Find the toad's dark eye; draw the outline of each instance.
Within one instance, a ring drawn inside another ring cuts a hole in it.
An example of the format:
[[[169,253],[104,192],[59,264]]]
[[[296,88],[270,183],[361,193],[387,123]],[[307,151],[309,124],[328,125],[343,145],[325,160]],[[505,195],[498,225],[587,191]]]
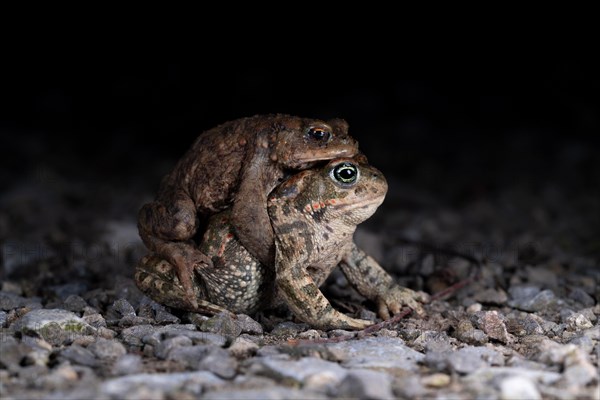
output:
[[[324,143],[328,142],[331,138],[331,133],[327,130],[323,128],[317,127],[313,127],[309,129],[307,133],[308,137],[319,142],[324,142]]]
[[[354,183],[358,179],[359,171],[357,167],[353,164],[349,162],[345,162],[336,166],[332,171],[332,176],[334,180],[340,183],[345,184],[350,184]]]

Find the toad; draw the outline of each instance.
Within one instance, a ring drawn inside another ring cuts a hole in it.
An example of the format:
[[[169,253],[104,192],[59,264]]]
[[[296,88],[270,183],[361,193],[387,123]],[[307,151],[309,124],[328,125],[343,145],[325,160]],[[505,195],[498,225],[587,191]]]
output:
[[[370,217],[382,202],[387,192],[387,184],[382,174],[359,155],[353,159],[343,158],[331,161],[325,167],[302,171],[289,178],[272,192],[268,198],[268,212],[275,236],[275,268],[268,268],[244,248],[231,224],[231,209],[212,216],[200,247],[201,251],[212,258],[213,266],[199,266],[194,281],[194,289],[199,307],[191,310],[182,300],[185,290],[175,275],[173,266],[157,256],[146,256],[136,269],[136,282],[143,291],[157,301],[169,306],[196,311],[216,313],[226,309],[232,312],[251,314],[281,299],[298,318],[314,327],[325,329],[363,329],[372,322],[350,317],[334,309],[319,289],[332,270],[338,265],[351,285],[361,294],[377,304],[379,316],[386,319],[406,305],[421,314],[423,310],[419,303],[428,300],[425,294],[399,286],[384,269],[353,242],[353,234],[358,224]]]
[[[316,162],[330,160],[337,157],[353,157],[357,152],[357,142],[348,135],[348,125],[344,120],[336,119],[325,122],[319,120],[283,115],[267,115],[250,117],[228,122],[207,131],[200,135],[174,168],[162,181],[155,201],[144,205],[139,212],[138,227],[141,238],[147,247],[173,265],[178,278],[185,292],[181,300],[188,301],[193,307],[197,306],[192,280],[194,269],[203,266],[209,269],[213,267],[211,258],[194,244],[194,236],[200,237],[204,232],[203,225],[209,216],[230,207],[229,219],[237,238],[245,248],[264,265],[273,265],[275,253],[274,237],[267,210],[267,196],[283,179],[288,171],[311,168]]]

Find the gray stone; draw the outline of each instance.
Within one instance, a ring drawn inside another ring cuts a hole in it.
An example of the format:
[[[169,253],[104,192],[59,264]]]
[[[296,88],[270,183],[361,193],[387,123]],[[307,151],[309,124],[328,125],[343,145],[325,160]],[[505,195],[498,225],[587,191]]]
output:
[[[476,328],[472,325],[470,321],[466,320],[461,320],[458,324],[455,332],[456,338],[466,343],[474,345],[480,345],[484,344],[488,342],[488,338],[486,334],[481,330]]]
[[[537,400],[542,398],[535,384],[532,380],[525,377],[517,376],[511,376],[502,380],[499,385],[500,389],[500,398],[503,400],[520,400],[524,399],[533,400]]]
[[[5,328],[7,324],[7,313],[4,311],[0,311],[0,328]]]
[[[162,324],[178,324],[180,323],[180,319],[171,313],[167,311],[163,308],[157,309],[154,317],[157,323]]]
[[[551,385],[560,380],[562,374],[555,372],[518,367],[484,367],[475,370],[462,379],[467,385],[476,382],[486,384],[492,383],[500,377],[504,379],[511,376],[520,377],[545,385]]]
[[[137,315],[142,318],[155,321],[160,324],[180,324],[180,319],[171,313],[162,305],[144,296],[141,300],[137,310],[138,310]]]
[[[489,288],[482,291],[479,291],[474,294],[474,299],[478,302],[485,304],[502,305],[506,303],[508,299],[507,293],[501,289]]]
[[[585,307],[593,307],[596,303],[593,297],[591,296],[581,288],[575,288],[569,293],[568,297],[573,300],[577,302]]]
[[[342,381],[347,376],[347,371],[336,363],[312,357],[307,357],[297,360],[282,360],[270,358],[262,358],[254,359],[249,370],[254,374],[268,376],[278,380],[291,381],[303,385],[303,387],[317,388],[321,390],[332,389]]]
[[[232,389],[213,391],[203,394],[202,398],[208,400],[255,400],[259,399],[264,400],[288,400],[295,399],[318,400],[325,400],[329,398],[324,394],[306,390],[301,390],[279,386],[267,387],[269,388],[244,390],[240,389]]]
[[[114,360],[126,354],[126,350],[122,343],[116,340],[110,340],[101,338],[97,338],[96,341],[88,346],[88,350],[92,351],[97,358],[102,359]]]
[[[212,388],[223,386],[226,382],[207,371],[195,371],[193,372],[187,372],[166,374],[156,373],[155,374],[147,373],[131,375],[107,380],[100,385],[99,391],[100,397],[121,398],[171,398],[175,395],[181,398],[182,392],[195,396],[199,396],[205,388]]]
[[[377,314],[374,312],[368,309],[364,308],[363,307],[360,311],[358,318],[361,319],[374,322],[377,318]]]
[[[328,336],[334,338],[338,337],[345,338],[352,338],[356,336],[356,332],[340,329],[335,329],[328,332]]]
[[[566,329],[572,331],[576,332],[592,328],[594,326],[585,316],[580,313],[574,313],[566,319]]]
[[[239,359],[242,359],[255,355],[259,347],[255,342],[245,337],[241,336],[237,337],[227,350],[233,356]]]
[[[112,374],[116,376],[123,375],[128,375],[140,373],[142,371],[143,365],[141,356],[134,354],[125,354],[116,360],[113,365],[111,370]]]
[[[432,330],[416,330],[415,332],[411,332],[410,336],[415,338],[412,339],[411,348],[418,351],[423,351],[426,349],[430,349],[436,346],[449,346],[452,342],[456,342],[456,338],[451,338],[447,336],[446,332],[442,331]],[[404,336],[405,331],[400,333]]]
[[[557,299],[553,291],[549,290],[544,290],[542,291],[538,291],[535,295],[528,297],[517,297],[509,301],[508,305],[519,309],[525,311],[533,312],[538,311],[547,310],[563,303],[558,299]],[[523,291],[527,294],[535,293],[535,290]],[[525,294],[517,291],[519,295]]]
[[[168,353],[166,357],[167,360],[174,361],[178,362],[187,367],[191,369],[199,369],[199,365],[201,360],[206,356],[213,347],[208,345],[192,345],[188,346],[180,346],[172,348]]]
[[[241,332],[256,335],[263,335],[263,329],[262,325],[253,319],[249,316],[244,314],[238,314],[236,322],[241,328]]]
[[[21,338],[21,343],[28,351],[21,361],[21,365],[35,365],[44,366],[48,365],[50,354],[53,348],[49,343],[42,338],[38,337],[24,335]]]
[[[595,324],[598,320],[598,318],[594,311],[596,307],[587,307],[589,308],[584,308],[579,310],[578,312],[585,316],[590,321]],[[598,311],[600,312],[600,308]]]
[[[582,335],[588,337],[593,340],[600,341],[600,325],[597,325],[592,328],[586,330],[582,332]]]
[[[2,365],[6,368],[10,370],[16,370],[19,368],[21,361],[27,354],[31,348],[28,346],[22,343],[12,336],[6,335],[0,341],[0,365]]]
[[[594,341],[588,337],[583,335],[575,338],[569,342],[569,343],[573,344],[578,347],[586,353],[589,354],[594,350]]]
[[[420,378],[417,374],[412,374],[408,375],[402,374],[393,381],[392,387],[396,398],[408,399],[421,398],[427,398],[432,396],[423,385]]]
[[[423,385],[430,387],[439,388],[448,386],[453,381],[450,375],[443,373],[436,373],[422,377],[421,381]]]
[[[99,365],[99,363],[95,356],[93,352],[89,350],[78,345],[72,345],[65,348],[59,354],[59,358],[67,360],[74,364],[91,367],[95,367]]]
[[[202,332],[197,330],[195,325],[190,324],[180,325],[174,324],[158,328],[153,330],[150,334],[143,337],[143,342],[155,346],[159,344],[162,341],[166,339],[178,336],[185,336],[192,340],[193,344],[210,344],[221,347],[225,345],[228,341],[224,336],[218,334],[207,332]]]
[[[511,340],[510,336],[504,323],[504,317],[496,311],[483,311],[475,314],[476,325],[491,339],[497,340],[505,344],[509,343]]]
[[[8,292],[0,291],[0,310],[9,311],[19,308],[24,308],[37,309],[42,308],[39,298],[25,298],[16,294]]]
[[[558,277],[555,271],[551,270],[548,265],[541,265],[536,267],[528,266],[526,268],[527,280],[530,284],[537,285],[541,287],[554,288],[558,287]]]
[[[108,308],[107,313],[107,319],[113,320],[118,320],[124,317],[135,317],[136,315],[134,307],[125,299],[119,298]]]
[[[265,345],[261,347],[258,350],[256,355],[259,357],[265,357],[280,358],[287,359],[290,357],[285,353],[283,352],[282,347],[283,346],[273,345]]]
[[[193,342],[189,337],[185,336],[174,336],[166,339],[157,344],[154,348],[154,354],[157,358],[162,359],[166,359],[169,355],[172,350],[179,347],[187,347],[192,346]]]
[[[312,340],[316,339],[321,338],[321,332],[317,330],[313,329],[309,329],[309,330],[303,332],[297,335],[299,339],[308,340]]]
[[[242,331],[242,326],[234,320],[229,312],[222,312],[205,321],[199,326],[201,331],[214,333],[225,336],[225,337],[234,338],[240,335]]]
[[[386,373],[364,369],[359,370],[351,370],[348,374],[342,381],[338,387],[336,393],[336,397],[349,398],[374,399],[393,399],[392,386],[392,377]]]
[[[71,294],[73,295],[70,295],[65,299],[63,303],[63,307],[68,310],[74,312],[83,312],[84,308],[88,306],[87,302],[82,298],[78,295],[77,295]]]
[[[15,332],[21,332],[25,334],[29,332],[35,332],[41,336],[50,343],[55,345],[59,345],[72,342],[75,337],[82,334],[92,334],[97,331],[82,319],[70,311],[59,309],[37,309],[29,312],[13,323],[10,328]]]
[[[384,328],[375,333],[378,336],[382,336],[394,338],[397,338],[399,335],[398,331],[389,329],[387,329]]]
[[[580,348],[575,348],[574,350],[567,353],[564,360],[564,369],[563,378],[569,386],[578,387],[584,387],[589,384],[594,380],[598,381],[598,370],[590,361],[585,353]]]
[[[509,289],[509,293],[511,300],[523,300],[530,299],[537,295],[541,291],[540,287],[533,285],[512,285]]]
[[[298,334],[309,329],[308,325],[304,323],[296,323],[289,321],[284,321],[286,322],[279,323],[271,332],[272,335],[280,337],[284,337],[293,336]]]
[[[198,370],[199,369],[207,370],[224,379],[231,379],[237,374],[237,361],[232,357],[231,357],[227,351],[219,347],[212,347],[208,350],[208,354],[202,358],[197,365]]]
[[[97,313],[95,313],[91,314],[83,315],[82,318],[84,321],[95,328],[106,328],[107,326],[106,320],[104,318],[101,314]]]
[[[532,350],[533,355],[533,359],[549,365],[557,365],[564,366],[568,361],[575,365],[581,360],[587,359],[585,353],[574,344],[565,344],[565,345],[557,343],[549,339],[545,338],[536,344]]]
[[[57,391],[66,389],[71,386],[79,380],[78,372],[76,366],[72,366],[69,362],[63,362],[50,370],[48,375],[43,376],[38,379],[38,385],[39,385],[47,390]]]
[[[406,346],[401,339],[386,337],[370,337],[364,339],[341,342],[326,345],[329,350],[335,351],[338,356],[343,357],[342,365],[347,368],[368,368],[381,370],[406,371],[418,371],[417,363],[423,361],[424,355]]]
[[[141,340],[146,337],[150,337],[156,334],[159,329],[151,325],[145,324],[147,325],[139,325],[130,327],[122,330],[120,336],[121,340],[126,344],[132,346],[136,346],[140,347],[145,343]]]
[[[542,326],[535,317],[534,315],[520,312],[510,313],[506,318],[506,326],[507,332],[517,336],[534,335],[539,335],[545,332]]]
[[[504,365],[504,359],[501,354],[487,347],[477,347],[469,346],[452,353],[448,356],[448,363],[451,369],[459,373],[466,374],[471,373],[479,369],[492,365]]]
[[[12,293],[20,296],[23,295],[23,291],[21,285],[15,282],[7,280],[3,280],[0,284],[0,291]]]
[[[178,362],[188,368],[193,369],[199,369],[209,371],[222,378],[229,379],[233,378],[237,372],[237,362],[234,358],[230,356],[228,351],[221,348],[207,345],[199,345],[197,346],[177,347],[170,351],[167,359]]]

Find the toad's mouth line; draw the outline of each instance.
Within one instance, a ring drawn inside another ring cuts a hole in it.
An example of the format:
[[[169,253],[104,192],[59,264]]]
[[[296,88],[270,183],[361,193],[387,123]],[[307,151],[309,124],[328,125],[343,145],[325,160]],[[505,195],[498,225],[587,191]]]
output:
[[[336,210],[344,210],[344,211],[362,208],[372,207],[374,205],[377,207],[383,203],[384,198],[373,198],[373,199],[360,202],[361,203],[348,203],[340,202],[334,205],[327,205],[327,207],[332,208]]]

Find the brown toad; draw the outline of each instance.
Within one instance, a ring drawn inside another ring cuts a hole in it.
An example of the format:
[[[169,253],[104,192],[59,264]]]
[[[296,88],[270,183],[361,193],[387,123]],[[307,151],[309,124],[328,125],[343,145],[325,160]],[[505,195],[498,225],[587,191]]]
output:
[[[202,265],[212,267],[211,259],[194,245],[193,237],[203,233],[202,225],[209,216],[225,209],[231,207],[230,220],[237,237],[246,249],[265,265],[273,265],[275,250],[273,235],[267,212],[267,196],[283,179],[287,171],[307,169],[319,161],[330,160],[337,157],[353,157],[357,152],[357,142],[347,134],[348,124],[339,118],[327,122],[285,115],[267,115],[240,119],[228,122],[207,131],[200,135],[189,150],[162,181],[155,201],[142,206],[138,219],[139,233],[146,246],[172,264],[185,291],[182,301],[187,301],[193,306],[197,306],[192,281],[194,269]]]
[[[197,267],[198,276],[194,278],[194,288],[200,308],[191,310],[214,313],[226,309],[236,313],[252,313],[273,302],[278,295],[297,317],[315,327],[326,329],[342,328],[349,329],[362,329],[369,325],[369,321],[352,318],[335,310],[318,288],[338,264],[350,283],[365,297],[376,302],[380,316],[386,319],[406,304],[421,314],[422,309],[418,301],[426,301],[426,295],[396,285],[393,280],[374,259],[368,256],[353,243],[353,234],[357,225],[371,216],[382,202],[387,191],[387,182],[379,171],[365,163],[364,157],[358,156],[353,159],[347,158],[333,160],[324,167],[303,171],[289,178],[271,193],[268,199],[268,211],[275,234],[276,253],[274,269],[262,264],[247,251],[237,239],[229,221],[231,211],[227,210],[212,217],[200,248],[206,254],[212,257],[213,267]],[[136,281],[141,289],[156,300],[169,306],[190,309],[182,301],[184,290],[177,280],[169,263],[157,257],[145,257],[136,270]]]

